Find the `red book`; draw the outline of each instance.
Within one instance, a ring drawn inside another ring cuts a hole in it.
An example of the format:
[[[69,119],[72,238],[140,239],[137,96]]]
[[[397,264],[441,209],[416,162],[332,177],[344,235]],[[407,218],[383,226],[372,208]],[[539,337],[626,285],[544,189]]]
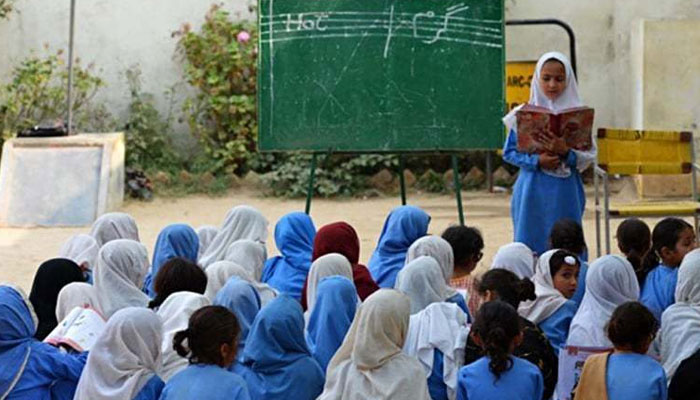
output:
[[[526,153],[542,153],[544,149],[541,139],[548,131],[559,137],[563,137],[570,148],[577,150],[590,150],[592,143],[592,131],[594,116],[594,109],[589,107],[580,107],[563,110],[558,113],[546,108],[526,104],[516,113],[517,125],[518,151]]]

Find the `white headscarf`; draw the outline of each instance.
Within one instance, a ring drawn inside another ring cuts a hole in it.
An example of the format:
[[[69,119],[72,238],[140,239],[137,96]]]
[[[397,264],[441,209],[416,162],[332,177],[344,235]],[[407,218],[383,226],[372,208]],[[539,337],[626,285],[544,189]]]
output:
[[[336,253],[331,253],[320,257],[311,264],[310,270],[308,275],[306,296],[307,304],[307,310],[305,314],[306,319],[310,315],[316,302],[317,292],[318,285],[322,278],[330,276],[343,276],[353,281],[352,267],[349,261],[343,255]]]
[[[454,400],[456,396],[458,369],[464,364],[464,353],[469,330],[466,315],[456,304],[440,302],[431,304],[423,310],[411,316],[406,342],[403,348],[405,353],[418,359],[424,368],[426,379],[432,374],[435,349],[443,353],[443,379],[447,387],[447,395],[449,400]]]
[[[595,347],[613,347],[606,334],[605,327],[616,308],[623,303],[631,301],[637,301],[639,297],[639,285],[632,266],[625,258],[617,255],[607,255],[598,259],[590,265],[586,278],[586,286],[585,293],[580,306],[571,323],[567,345]]]
[[[429,305],[436,302],[441,302],[446,299],[447,289],[440,266],[434,258],[427,256],[422,256],[415,259],[402,268],[398,274],[394,287],[410,297],[411,311],[412,315],[424,309]]]
[[[188,328],[189,319],[194,312],[205,306],[211,305],[211,301],[206,297],[196,293],[183,291],[171,294],[163,303],[156,313],[163,319],[163,340],[161,345],[161,349],[163,354],[163,361],[162,366],[158,374],[165,383],[179,371],[187,367],[188,363],[188,359],[180,356],[173,348],[173,340],[176,333]]]
[[[218,292],[232,276],[236,276],[248,282],[252,281],[250,274],[242,266],[230,261],[220,261],[213,264],[205,271],[207,276],[207,286],[204,294],[203,295],[213,302]]]
[[[149,264],[147,250],[141,243],[126,239],[116,239],[106,244],[100,249],[94,279],[95,294],[99,302],[104,317],[108,318],[121,308],[132,307],[146,307],[149,301],[149,297],[141,291],[144,280],[149,268]]]
[[[529,104],[550,109],[556,112],[571,108],[580,107],[584,106],[578,92],[577,82],[570,61],[564,54],[557,52],[548,52],[541,56],[536,66],[531,88]],[[553,58],[564,65],[566,76],[566,87],[559,97],[552,101],[542,91],[539,84],[542,69],[545,63]],[[571,150],[577,155],[577,170],[582,171],[589,167],[595,160],[597,153],[597,148],[595,138],[592,142],[592,147],[589,151]],[[522,107],[522,105],[515,108],[502,119],[509,132],[512,130],[517,130],[517,119],[516,114]],[[563,163],[555,171],[543,170],[544,173],[559,177],[568,177],[571,173],[570,168]]]
[[[76,307],[90,307],[101,313],[101,311],[98,298],[92,285],[82,282],[73,282],[63,287],[58,294],[56,308],[56,313],[57,321],[63,321],[66,316]]]
[[[518,313],[523,317],[535,324],[538,324],[546,319],[556,312],[567,300],[554,286],[550,266],[551,257],[560,249],[554,249],[546,252],[539,258],[534,277],[536,299],[531,301],[522,302],[518,308]]]
[[[457,291],[449,285],[454,273],[454,258],[452,246],[444,239],[438,236],[431,235],[422,237],[413,242],[407,251],[406,264],[421,256],[427,256],[431,257],[437,261],[445,281],[446,287],[446,298],[449,298],[457,294]]]
[[[96,241],[100,248],[110,241],[118,239],[128,239],[140,242],[138,230],[135,220],[129,214],[117,212],[102,214],[93,224],[90,234]]]
[[[99,247],[96,240],[92,236],[85,234],[79,234],[70,238],[62,247],[59,252],[59,257],[69,259],[73,261],[82,268],[84,267],[89,270],[93,270],[95,266],[97,257],[99,251]]]
[[[657,340],[660,347],[661,361],[669,382],[682,361],[693,355],[700,347],[700,249],[696,249],[685,255],[678,272],[678,279],[675,294],[676,303],[665,310],[662,315],[661,322],[661,328]]]
[[[495,255],[490,269],[504,269],[514,273],[520,279],[533,277],[535,273],[535,263],[536,257],[533,251],[527,245],[518,242],[514,242],[500,247]]]
[[[140,308],[126,308],[119,311],[109,320],[101,337],[97,339],[89,355],[79,381],[74,400],[117,399],[132,400],[156,373],[162,364],[161,349],[163,326],[161,319],[151,310]]]
[[[357,313],[343,343],[332,359],[327,369],[327,378],[323,392],[317,400],[386,399],[430,400],[424,368],[416,359],[402,352],[408,330],[410,310],[409,298],[398,291],[389,289],[381,289],[368,297],[363,304],[359,306]]]
[[[211,243],[214,238],[218,233],[219,231],[217,227],[209,225],[205,225],[195,229],[199,239],[198,260],[199,260]]]
[[[243,205],[235,207],[229,211],[219,231],[210,244],[200,260],[200,265],[205,269],[214,262],[222,260],[229,245],[238,240],[246,239],[265,244],[268,234],[268,221],[256,208]]]
[[[247,239],[234,241],[226,250],[223,260],[232,262],[237,264],[244,268],[255,281],[260,281],[267,256],[267,251],[264,244]]]

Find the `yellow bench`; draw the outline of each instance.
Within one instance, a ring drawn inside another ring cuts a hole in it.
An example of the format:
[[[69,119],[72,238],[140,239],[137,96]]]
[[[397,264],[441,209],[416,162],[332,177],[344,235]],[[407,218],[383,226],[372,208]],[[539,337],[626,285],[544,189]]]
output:
[[[599,257],[601,252],[601,216],[604,217],[604,225],[606,241],[606,252],[610,254],[610,218],[645,217],[693,216],[697,232],[700,204],[697,200],[696,173],[698,166],[695,162],[693,143],[693,136],[691,132],[630,130],[600,128],[597,134],[598,156],[594,173],[595,186],[596,238]],[[618,204],[609,202],[608,175],[644,175],[646,174],[659,174],[666,175],[687,174],[691,180],[692,197],[686,201],[640,201]],[[603,189],[603,204],[601,208],[600,200],[600,182],[601,178]]]

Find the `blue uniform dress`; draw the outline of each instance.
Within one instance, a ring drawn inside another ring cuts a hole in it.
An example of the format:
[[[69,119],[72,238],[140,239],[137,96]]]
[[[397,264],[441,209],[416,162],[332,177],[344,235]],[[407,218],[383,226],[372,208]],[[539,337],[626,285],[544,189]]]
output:
[[[658,321],[661,321],[661,316],[664,310],[675,303],[675,293],[678,277],[678,268],[670,267],[660,264],[648,273],[643,285],[640,296],[640,302],[646,306],[654,315]]]
[[[243,354],[246,342],[251,326],[261,307],[261,300],[258,293],[253,286],[239,278],[235,276],[229,279],[222,289],[218,291],[213,304],[223,306],[227,308],[235,314],[241,331],[238,338],[237,357],[237,361],[242,361]]]
[[[246,381],[252,400],[314,400],[322,393],[324,382],[324,374],[319,365],[311,355],[304,337],[304,320],[300,304],[289,296],[281,295],[262,308],[251,327],[247,341],[242,364],[236,364],[233,370]]]
[[[582,300],[585,293],[586,281],[586,277],[588,269],[588,263],[579,258],[580,267],[577,279],[577,288],[574,294],[570,300],[576,303],[578,309],[580,305]]]
[[[578,309],[578,305],[573,300],[567,300],[560,308],[547,318],[539,323],[538,327],[542,330],[557,354],[558,354],[560,349],[565,348],[571,322]]]
[[[197,262],[199,247],[199,238],[195,230],[187,224],[173,224],[164,228],[159,234],[155,245],[152,264],[144,282],[144,290],[152,299],[156,294],[153,286],[157,274],[160,268],[169,260],[176,257],[182,257],[194,263]]]
[[[608,359],[606,371],[606,388],[609,400],[667,400],[667,380],[664,370],[659,363],[648,356],[640,354],[611,354]]]
[[[420,208],[413,206],[400,206],[393,209],[388,216],[383,227],[377,246],[368,264],[368,268],[373,278],[380,288],[394,288],[396,278],[399,272],[405,264],[406,254],[411,244],[417,239],[426,235],[430,220],[430,216]]]
[[[246,384],[241,377],[225,369],[215,365],[209,364],[192,364],[172,377],[164,387],[159,400],[198,400],[202,399],[211,400],[249,400],[250,398]]]
[[[331,359],[342,343],[351,325],[356,312],[358,295],[353,282],[348,278],[341,276],[331,276],[322,279],[318,284],[317,293],[317,299],[308,321],[306,340],[312,355],[319,364],[324,373]]]
[[[158,400],[160,396],[165,385],[163,381],[157,375],[153,375],[147,382],[144,386],[139,392],[132,400]]]
[[[513,189],[511,204],[511,213],[514,230],[514,241],[523,243],[539,254],[543,254],[548,248],[547,240],[554,223],[563,218],[569,218],[581,224],[583,214],[585,207],[585,195],[581,178],[577,168],[577,155],[571,150],[564,161],[571,171],[569,177],[557,177],[546,174],[538,166],[539,155],[522,153],[517,150],[517,134],[512,129],[504,146],[503,160],[520,168],[519,174]]]
[[[280,292],[300,301],[302,290],[311,266],[313,246],[316,230],[312,220],[305,212],[293,212],[282,217],[275,227],[275,243],[281,255],[267,260],[262,275],[262,282],[266,283]]]
[[[427,382],[430,396],[432,400],[448,400],[447,386],[444,381],[444,355],[440,350],[434,349],[433,368]]]
[[[513,364],[511,369],[501,374],[500,378],[496,380],[496,376],[489,370],[489,357],[483,357],[477,361],[461,368],[458,377],[457,400],[493,400],[497,399],[520,400],[541,400],[543,393],[543,378],[538,368],[526,360],[511,356]]]

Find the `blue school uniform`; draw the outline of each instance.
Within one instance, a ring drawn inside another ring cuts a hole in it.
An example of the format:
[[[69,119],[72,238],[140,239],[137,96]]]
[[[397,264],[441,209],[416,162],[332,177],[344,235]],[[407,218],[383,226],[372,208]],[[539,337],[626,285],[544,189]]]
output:
[[[247,382],[251,400],[314,400],[322,393],[324,382],[324,374],[319,365],[311,355],[304,337],[304,320],[300,304],[289,296],[281,295],[262,308],[251,328],[244,353],[243,362],[234,366],[234,370]]]
[[[675,293],[678,277],[678,268],[670,267],[660,264],[648,273],[643,285],[640,296],[640,302],[646,306],[654,315],[658,321],[661,321],[661,316],[664,310],[675,303]]]
[[[489,370],[489,357],[483,357],[473,363],[463,367],[459,370],[457,396],[457,400],[490,400],[497,399],[520,400],[541,400],[543,393],[543,378],[538,368],[526,360],[511,356],[513,364],[510,369],[501,374],[500,378],[496,380],[496,376]]]
[[[229,279],[222,289],[218,291],[213,304],[223,306],[227,308],[235,314],[241,331],[238,338],[238,343],[236,359],[240,362],[242,360],[246,342],[251,326],[261,307],[261,301],[258,293],[253,286],[239,278],[235,276]]]
[[[517,133],[511,130],[504,146],[503,160],[520,168],[519,174],[513,189],[511,204],[511,213],[514,230],[514,241],[523,243],[539,254],[543,254],[548,248],[547,241],[554,223],[563,218],[569,218],[581,224],[583,214],[585,207],[585,195],[581,178],[577,168],[577,157],[574,151],[569,151],[564,163],[571,169],[571,174],[567,177],[557,177],[549,175],[540,170],[538,163],[538,155],[522,153],[517,150]]]
[[[265,264],[261,280],[281,292],[300,301],[301,293],[311,265],[313,246],[316,230],[312,220],[305,212],[293,212],[282,217],[275,227],[275,243],[281,254],[268,260]]]
[[[202,399],[213,400],[250,400],[247,385],[241,377],[218,366],[210,364],[192,364],[172,377],[165,386],[160,396],[160,400],[198,400]]]
[[[433,368],[427,382],[430,396],[432,400],[448,400],[447,386],[444,381],[444,355],[440,350],[434,349]]]
[[[576,303],[577,309],[580,305],[582,300],[585,293],[586,281],[586,277],[588,269],[588,263],[579,258],[580,267],[577,279],[577,288],[574,294],[570,300]]]
[[[176,257],[182,257],[194,263],[197,262],[199,247],[199,239],[195,230],[187,224],[173,224],[164,228],[159,234],[155,245],[151,267],[144,281],[144,290],[151,298],[155,297],[154,282],[157,274],[161,267],[169,260]]]
[[[153,375],[139,392],[132,400],[158,400],[160,396],[165,385],[161,378],[156,375]]]
[[[570,325],[572,320],[578,309],[578,305],[573,300],[567,300],[563,305],[547,318],[539,323],[538,327],[542,330],[557,354],[562,349],[566,346],[566,342],[568,337]]]
[[[400,206],[393,209],[388,216],[383,227],[377,246],[368,264],[368,268],[373,278],[380,288],[394,288],[396,278],[399,272],[405,264],[406,254],[411,244],[417,239],[426,235],[430,220],[430,216],[420,208],[413,206]]]
[[[606,388],[609,400],[667,400],[667,380],[664,370],[659,363],[645,354],[611,354],[608,358],[606,373]]]

